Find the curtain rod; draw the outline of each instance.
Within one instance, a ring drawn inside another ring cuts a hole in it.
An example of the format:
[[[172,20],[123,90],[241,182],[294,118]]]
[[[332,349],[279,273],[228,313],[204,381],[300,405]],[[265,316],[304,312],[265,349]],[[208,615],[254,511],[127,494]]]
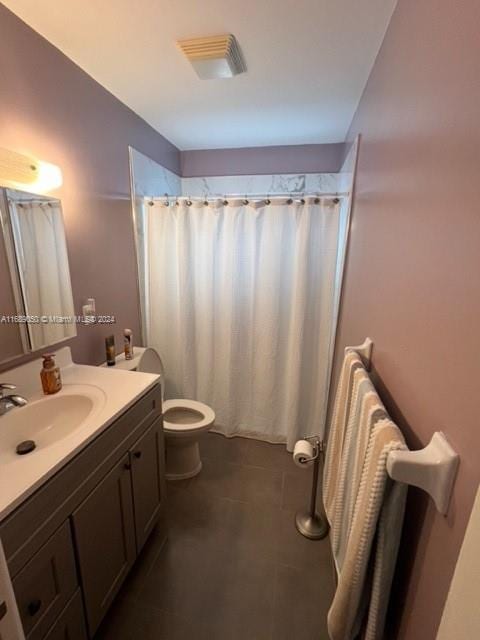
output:
[[[58,205],[60,201],[55,199],[48,200],[36,199],[35,198],[29,199],[18,199],[8,198],[8,202],[21,208],[26,205],[33,205],[46,206],[50,207]]]
[[[305,198],[326,199],[339,199],[349,197],[350,193],[346,192],[317,193],[309,192],[287,192],[289,193],[261,194],[232,194],[208,196],[196,196],[192,197],[183,195],[181,196],[172,196],[168,194],[161,196],[144,196],[144,199],[149,201],[152,205],[156,201],[162,201],[166,202],[175,201],[182,201],[191,202],[195,201],[206,202],[214,202],[220,200],[226,201],[230,199],[247,201],[252,200],[264,200],[268,202],[279,199],[300,200]]]

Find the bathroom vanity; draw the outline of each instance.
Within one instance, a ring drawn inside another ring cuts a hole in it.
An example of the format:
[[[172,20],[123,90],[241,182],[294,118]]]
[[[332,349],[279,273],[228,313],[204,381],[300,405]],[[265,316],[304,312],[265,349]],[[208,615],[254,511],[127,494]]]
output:
[[[39,411],[27,413],[27,408],[42,402],[54,402],[62,397],[90,386],[100,390],[96,406],[72,432],[51,443],[41,429],[37,433],[38,449],[27,455],[6,460],[0,473],[0,534],[22,623],[27,640],[83,640],[93,636],[152,530],[162,517],[165,505],[164,448],[160,386],[156,376],[75,365],[71,362],[62,368],[64,387],[54,398],[31,400],[26,407],[12,410],[18,417],[30,415],[33,420]],[[0,433],[0,455],[4,454],[2,437]],[[65,364],[70,356],[67,348],[63,358]],[[9,478],[4,472],[10,463]],[[36,466],[36,475],[29,469]]]

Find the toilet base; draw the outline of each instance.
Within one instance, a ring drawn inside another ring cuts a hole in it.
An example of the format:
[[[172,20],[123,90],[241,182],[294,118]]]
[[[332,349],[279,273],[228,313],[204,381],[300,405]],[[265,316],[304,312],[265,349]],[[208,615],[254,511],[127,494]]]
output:
[[[202,466],[200,455],[198,439],[198,435],[187,437],[180,437],[166,433],[166,479],[170,481],[181,480],[191,478],[200,473]]]

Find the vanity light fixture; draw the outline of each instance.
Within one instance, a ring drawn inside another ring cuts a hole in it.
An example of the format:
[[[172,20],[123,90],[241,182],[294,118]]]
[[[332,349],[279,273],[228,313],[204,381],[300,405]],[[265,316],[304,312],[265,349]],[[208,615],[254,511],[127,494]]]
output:
[[[211,79],[230,78],[246,71],[246,66],[242,56],[240,48],[236,39],[232,34],[181,40],[177,42],[180,49],[189,60],[197,74],[202,79]]]
[[[60,187],[63,181],[61,169],[55,165],[8,149],[0,148],[0,185],[4,186],[36,193],[44,193]]]

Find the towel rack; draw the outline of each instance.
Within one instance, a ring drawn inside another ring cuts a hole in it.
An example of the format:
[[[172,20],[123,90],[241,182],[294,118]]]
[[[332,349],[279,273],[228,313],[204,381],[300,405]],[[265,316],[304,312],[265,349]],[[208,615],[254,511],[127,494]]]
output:
[[[438,511],[445,516],[447,512],[459,462],[459,456],[451,446],[443,432],[434,432],[429,444],[423,449],[416,451],[393,451],[389,453],[387,460],[387,472],[393,480],[416,486],[427,492],[432,498]],[[366,338],[362,345],[346,347],[345,352],[352,350],[356,352],[361,358],[366,370],[370,370],[373,342],[370,338]]]
[[[360,345],[356,346],[347,346],[345,349],[345,354],[351,350],[355,351],[361,358],[363,363],[366,370],[369,371],[371,367],[371,362],[373,347],[373,341],[367,337],[364,342]]]

